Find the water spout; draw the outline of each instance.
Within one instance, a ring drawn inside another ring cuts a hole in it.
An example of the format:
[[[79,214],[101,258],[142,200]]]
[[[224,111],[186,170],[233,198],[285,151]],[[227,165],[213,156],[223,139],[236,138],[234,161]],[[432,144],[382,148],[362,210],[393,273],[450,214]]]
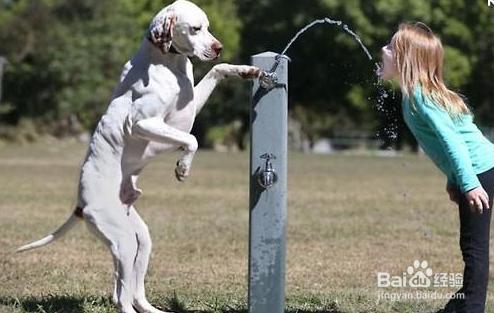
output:
[[[287,58],[286,53],[288,50],[297,39],[310,28],[318,24],[322,24],[326,23],[332,25],[342,26],[345,31],[355,38],[369,59],[372,60],[372,57],[368,50],[358,35],[351,30],[350,30],[348,26],[341,21],[337,20],[333,20],[329,18],[322,19],[318,19],[308,24],[297,32],[288,43],[282,51],[277,57],[275,62],[273,66],[269,72],[262,72],[259,79],[260,84],[263,88],[267,89],[271,89],[275,87],[278,83],[278,79],[275,72],[280,62],[280,58]],[[379,66],[376,62],[376,66],[379,67]]]

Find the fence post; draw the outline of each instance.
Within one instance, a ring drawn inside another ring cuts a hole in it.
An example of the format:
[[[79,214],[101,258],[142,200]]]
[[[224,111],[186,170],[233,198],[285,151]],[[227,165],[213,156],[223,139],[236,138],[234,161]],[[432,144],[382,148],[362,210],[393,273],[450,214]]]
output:
[[[254,82],[252,102],[250,116],[251,129],[250,134],[250,207],[249,232],[249,286],[248,303],[249,313],[279,313],[284,312],[285,302],[285,273],[287,202],[287,134],[288,62],[286,58],[280,58],[276,71],[279,83],[272,90],[265,89],[259,85],[259,81]],[[275,63],[278,53],[267,52],[252,56],[252,64],[266,71],[270,71]]]

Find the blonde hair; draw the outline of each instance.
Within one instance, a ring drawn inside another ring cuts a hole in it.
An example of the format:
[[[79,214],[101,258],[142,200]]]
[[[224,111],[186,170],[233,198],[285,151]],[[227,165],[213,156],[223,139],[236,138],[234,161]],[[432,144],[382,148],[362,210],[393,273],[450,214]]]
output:
[[[413,91],[415,87],[420,86],[425,97],[428,97],[443,108],[451,115],[459,115],[463,113],[471,113],[469,108],[458,94],[448,89],[444,82],[443,77],[444,50],[440,40],[432,31],[428,26],[423,23],[419,22],[414,24],[406,23],[400,24],[399,28],[393,37],[391,44],[394,54],[400,84],[403,94],[413,100]]]

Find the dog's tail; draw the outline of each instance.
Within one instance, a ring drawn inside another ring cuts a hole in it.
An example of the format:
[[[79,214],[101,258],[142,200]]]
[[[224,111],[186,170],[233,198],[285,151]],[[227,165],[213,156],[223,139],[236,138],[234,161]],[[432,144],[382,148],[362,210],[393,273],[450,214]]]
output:
[[[23,252],[29,250],[38,248],[46,245],[57,239],[62,236],[76,224],[78,220],[82,220],[82,209],[77,208],[66,221],[57,229],[54,232],[39,240],[25,245],[19,248],[18,248],[16,252]]]

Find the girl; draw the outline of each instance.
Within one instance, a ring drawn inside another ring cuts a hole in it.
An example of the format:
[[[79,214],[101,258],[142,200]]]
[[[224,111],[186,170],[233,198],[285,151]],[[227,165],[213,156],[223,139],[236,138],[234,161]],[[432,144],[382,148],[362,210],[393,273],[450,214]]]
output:
[[[489,270],[489,239],[492,199],[494,195],[494,145],[485,138],[473,122],[473,115],[460,96],[446,87],[443,80],[443,49],[440,39],[423,22],[414,24],[401,24],[388,45],[382,48],[382,57],[383,65],[379,75],[386,80],[397,78],[403,95],[402,107],[404,120],[424,151],[447,177],[446,189],[451,200],[459,204],[460,228],[460,245],[465,265],[463,279],[463,286],[448,303],[443,312],[448,313],[484,313]]]

